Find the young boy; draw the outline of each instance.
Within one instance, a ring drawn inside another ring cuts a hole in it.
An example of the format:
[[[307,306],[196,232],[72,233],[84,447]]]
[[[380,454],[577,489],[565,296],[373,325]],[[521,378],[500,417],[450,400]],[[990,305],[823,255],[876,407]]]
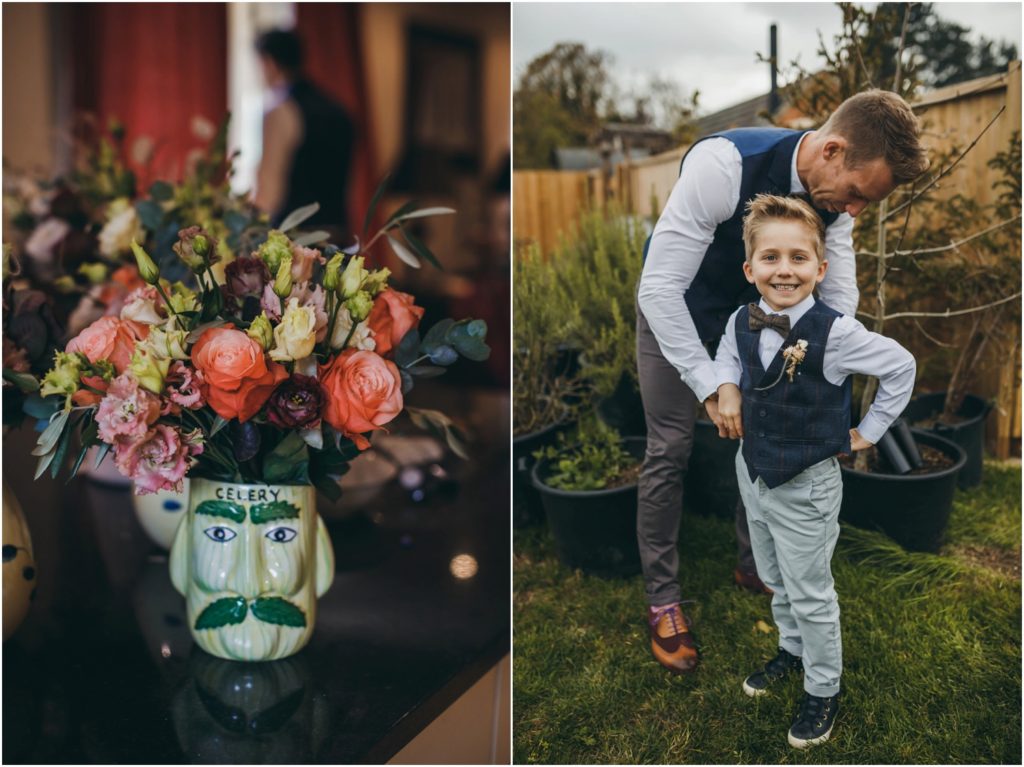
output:
[[[788,735],[789,744],[800,749],[829,739],[838,710],[841,667],[839,608],[829,563],[838,537],[842,482],[837,455],[866,448],[877,442],[908,403],[915,378],[915,359],[897,342],[866,330],[855,318],[842,315],[814,298],[813,290],[825,275],[824,225],[812,208],[799,198],[758,195],[748,205],[743,230],[746,258],[744,273],[761,295],[760,303],[742,307],[730,317],[715,360],[723,436],[742,439],[736,462],[740,493],[747,512],[756,567],[761,580],[774,591],[771,610],[779,632],[779,654],[742,683],[749,696],[763,695],[774,682],[803,669],[805,694]],[[879,377],[876,399],[856,429],[850,429],[851,373]]]

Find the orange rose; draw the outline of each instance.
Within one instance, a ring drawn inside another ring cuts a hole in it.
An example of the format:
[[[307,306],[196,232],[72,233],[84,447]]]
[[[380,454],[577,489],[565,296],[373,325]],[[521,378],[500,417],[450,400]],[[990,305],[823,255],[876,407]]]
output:
[[[261,345],[230,324],[206,330],[193,347],[191,357],[194,367],[203,374],[202,393],[206,401],[217,414],[226,419],[237,418],[244,423],[256,414],[279,384],[289,376],[284,366],[274,362],[267,363]]]
[[[347,349],[337,356],[329,365],[320,367],[319,372],[320,383],[326,395],[326,402],[322,419],[355,443],[360,450],[370,447],[363,433],[375,430],[394,419],[403,409],[400,374],[395,364],[370,351]]]
[[[425,311],[422,307],[414,306],[414,296],[388,288],[381,292],[376,298],[367,320],[368,326],[374,332],[375,350],[380,355],[386,354],[399,345],[404,335],[417,326]]]
[[[79,390],[72,395],[72,401],[77,406],[87,406],[98,405],[104,396],[83,388]],[[82,383],[103,392],[108,391],[109,383],[99,376],[88,376],[80,378]]]
[[[67,344],[66,352],[81,352],[92,362],[105,359],[110,360],[118,374],[123,373],[130,363],[136,341],[145,339],[149,332],[149,325],[128,320],[122,320],[116,317],[103,317],[92,323]]]

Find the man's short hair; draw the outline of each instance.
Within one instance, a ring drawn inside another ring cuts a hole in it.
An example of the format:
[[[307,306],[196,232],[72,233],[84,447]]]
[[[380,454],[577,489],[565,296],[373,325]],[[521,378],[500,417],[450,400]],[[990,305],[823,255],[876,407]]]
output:
[[[850,97],[839,106],[820,129],[822,133],[842,136],[848,143],[845,155],[845,167],[856,167],[881,157],[892,173],[894,183],[898,185],[913,181],[927,170],[929,163],[925,150],[920,143],[921,127],[918,119],[906,101],[894,92],[877,89],[871,89]]]
[[[743,238],[747,261],[751,259],[754,251],[757,234],[764,224],[773,220],[792,220],[804,225],[814,242],[815,253],[819,262],[824,261],[825,224],[821,218],[807,202],[799,198],[764,194],[759,194],[746,204],[747,212],[743,220]]]
[[[283,71],[294,74],[301,70],[302,62],[302,46],[300,38],[293,32],[285,30],[270,30],[260,35],[256,42],[256,49],[260,54],[269,57]]]

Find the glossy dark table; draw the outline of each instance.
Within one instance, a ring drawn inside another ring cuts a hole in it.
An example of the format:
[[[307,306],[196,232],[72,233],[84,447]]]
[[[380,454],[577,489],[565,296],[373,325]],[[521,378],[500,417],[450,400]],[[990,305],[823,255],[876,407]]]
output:
[[[367,763],[386,762],[506,654],[510,644],[508,402],[506,393],[436,386],[414,391],[411,405],[442,408],[475,435],[472,463],[447,455],[440,463],[452,481],[435,486],[420,503],[394,481],[362,509],[339,516],[322,497],[319,503],[335,548],[337,576],[321,602],[311,643],[294,657],[272,663],[244,664],[213,658],[194,646],[184,621],[184,601],[170,585],[165,553],[147,539],[133,513],[128,491],[79,477],[71,483],[31,480],[34,459],[28,455],[34,437],[26,428],[9,436],[3,444],[3,476],[22,503],[31,531],[39,576],[36,598],[26,621],[3,648],[3,763]],[[470,578],[454,576],[453,558],[469,554],[478,569]]]

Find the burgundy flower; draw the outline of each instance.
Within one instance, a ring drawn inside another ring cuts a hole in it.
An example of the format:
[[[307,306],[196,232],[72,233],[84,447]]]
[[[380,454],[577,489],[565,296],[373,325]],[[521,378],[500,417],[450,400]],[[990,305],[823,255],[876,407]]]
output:
[[[278,387],[267,402],[267,414],[269,422],[280,428],[314,428],[319,425],[325,400],[324,393],[317,379],[296,373]]]
[[[225,270],[227,281],[226,286],[229,292],[236,297],[241,298],[248,296],[260,296],[270,279],[269,271],[261,258],[249,256],[242,256],[228,264]]]

